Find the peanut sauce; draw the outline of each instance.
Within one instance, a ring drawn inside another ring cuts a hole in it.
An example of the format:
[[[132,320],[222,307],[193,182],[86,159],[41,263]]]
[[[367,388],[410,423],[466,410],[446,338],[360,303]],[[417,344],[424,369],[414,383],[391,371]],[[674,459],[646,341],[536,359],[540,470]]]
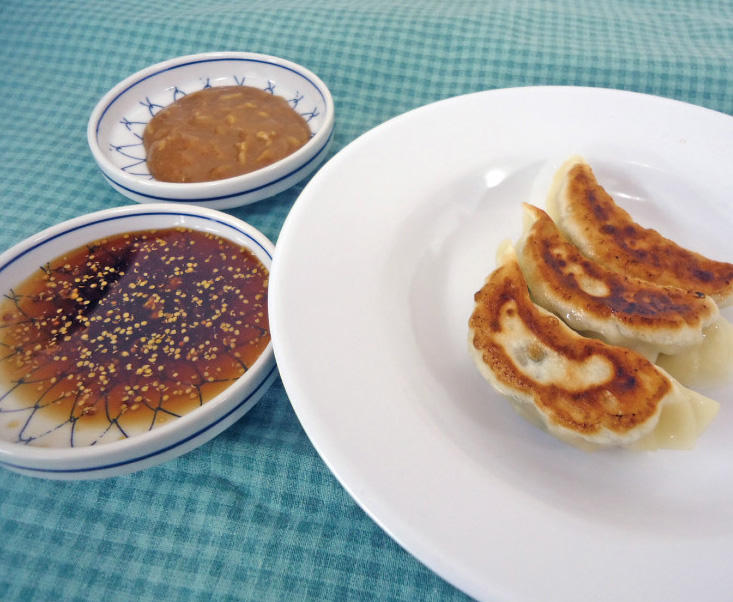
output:
[[[114,428],[123,439],[132,431],[148,430],[197,408],[231,385],[253,364],[270,340],[267,310],[268,271],[251,251],[217,235],[183,228],[131,232],[97,241],[53,260],[17,287],[0,304],[0,376],[15,397],[32,410],[24,412],[18,440],[30,444],[34,438],[27,424],[39,417],[58,425],[72,424],[70,445],[74,446],[74,433],[88,426],[102,433]]]
[[[156,114],[146,126],[143,137],[149,170],[155,179],[168,182],[201,182],[227,178],[251,172],[278,161],[303,146],[310,138],[311,132],[305,120],[281,97],[250,86],[223,86],[208,88],[186,95]]]

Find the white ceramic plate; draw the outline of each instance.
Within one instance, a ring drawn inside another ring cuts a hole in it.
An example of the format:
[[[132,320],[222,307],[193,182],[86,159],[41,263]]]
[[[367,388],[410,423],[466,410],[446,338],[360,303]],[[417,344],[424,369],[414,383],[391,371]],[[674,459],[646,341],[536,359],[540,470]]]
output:
[[[483,600],[612,600],[677,601],[730,599],[733,583],[730,565],[733,525],[733,384],[702,390],[723,402],[720,414],[692,452],[583,452],[562,444],[524,421],[477,373],[467,351],[467,323],[473,295],[495,264],[494,255],[500,240],[520,234],[520,202],[543,204],[551,171],[572,152],[589,159],[602,183],[640,221],[703,253],[719,259],[733,259],[733,119],[725,115],[667,99],[610,90],[570,88],[522,88],[486,92],[445,100],[397,117],[360,137],[331,160],[307,186],[287,219],[278,242],[271,278],[270,311],[274,347],[281,377],[304,429],[329,467],[367,513],[413,555],[457,587]]]

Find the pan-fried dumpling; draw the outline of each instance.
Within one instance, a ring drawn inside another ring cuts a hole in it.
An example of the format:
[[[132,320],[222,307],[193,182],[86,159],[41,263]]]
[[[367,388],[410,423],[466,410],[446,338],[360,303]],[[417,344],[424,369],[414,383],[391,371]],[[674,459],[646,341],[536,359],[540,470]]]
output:
[[[475,306],[469,321],[469,345],[479,371],[501,393],[509,396],[521,414],[535,420],[556,437],[584,448],[623,446],[642,448],[690,448],[716,414],[718,403],[683,387],[662,370],[636,352],[579,335],[554,315],[533,303],[512,247],[508,246],[500,257],[499,266],[475,295]]]
[[[626,211],[620,208],[597,181],[590,166],[582,158],[572,157],[556,173],[547,202],[548,211],[563,234],[578,247],[583,254],[614,271],[658,284],[673,286],[710,295],[720,307],[733,303],[733,264],[709,259],[697,253],[683,248],[652,229],[644,228],[637,224]]]
[[[614,272],[587,258],[571,243],[564,239],[549,216],[539,208],[524,204],[524,233],[517,245],[518,260],[534,301],[546,309],[556,314],[575,330],[600,338],[608,343],[630,347],[654,361],[659,353],[672,354],[703,342],[703,329],[718,319],[718,309],[712,298],[674,287],[661,286]]]

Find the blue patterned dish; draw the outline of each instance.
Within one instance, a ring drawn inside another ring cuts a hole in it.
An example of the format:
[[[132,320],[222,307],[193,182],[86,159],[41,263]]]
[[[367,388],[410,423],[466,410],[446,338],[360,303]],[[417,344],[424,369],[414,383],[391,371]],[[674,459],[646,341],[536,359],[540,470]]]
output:
[[[103,97],[92,111],[87,130],[88,142],[92,153],[105,178],[118,191],[137,202],[182,202],[220,209],[235,207],[263,199],[283,191],[310,174],[324,159],[332,136],[334,117],[334,104],[328,88],[316,75],[298,64],[277,57],[243,52],[218,52],[178,57],[149,67],[123,80]],[[217,181],[192,183],[169,183],[154,180],[148,171],[142,137],[145,127],[153,115],[182,96],[204,88],[225,85],[244,85],[256,87],[285,98],[293,109],[303,116],[311,129],[311,139],[300,149],[275,163],[248,174]]]
[[[201,445],[227,428],[254,406],[277,376],[271,342],[243,375],[204,404],[161,425],[153,424],[133,434],[126,433],[112,416],[108,428],[81,445],[75,444],[78,434],[72,416],[60,423],[43,415],[41,397],[33,407],[16,398],[14,382],[2,385],[0,392],[0,466],[28,475],[57,479],[83,479],[115,476],[149,467],[176,457]],[[0,293],[11,299],[15,286],[35,270],[67,252],[103,238],[131,231],[181,227],[213,233],[248,248],[269,270],[274,247],[266,237],[247,223],[219,211],[183,204],[159,203],[127,206],[96,212],[56,225],[27,239],[0,255]],[[3,361],[11,361],[12,355],[4,354]]]

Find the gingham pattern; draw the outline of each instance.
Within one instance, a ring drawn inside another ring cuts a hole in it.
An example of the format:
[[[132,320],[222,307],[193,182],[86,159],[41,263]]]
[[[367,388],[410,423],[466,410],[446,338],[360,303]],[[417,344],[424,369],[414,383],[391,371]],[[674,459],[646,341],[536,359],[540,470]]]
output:
[[[487,2],[422,0],[418,2],[325,0],[252,2],[185,0],[179,2],[131,0],[120,2],[5,0],[0,6],[0,249],[50,225],[93,210],[129,203],[103,181],[86,146],[85,129],[90,111],[102,94],[124,77],[150,64],[178,55],[225,49],[260,52],[288,58],[313,70],[330,86],[336,105],[336,130],[332,153],[383,120],[430,101],[478,90],[519,85],[564,84],[620,88],[667,96],[733,114],[733,4],[727,1],[648,0]],[[154,469],[117,479],[72,483],[41,481],[0,470],[0,600],[162,600],[185,599],[304,600],[357,599],[400,600],[450,600],[464,597],[393,543],[350,499],[312,449],[278,381],[257,407],[235,426],[196,451]],[[304,184],[272,199],[232,211],[276,241],[282,222]]]

